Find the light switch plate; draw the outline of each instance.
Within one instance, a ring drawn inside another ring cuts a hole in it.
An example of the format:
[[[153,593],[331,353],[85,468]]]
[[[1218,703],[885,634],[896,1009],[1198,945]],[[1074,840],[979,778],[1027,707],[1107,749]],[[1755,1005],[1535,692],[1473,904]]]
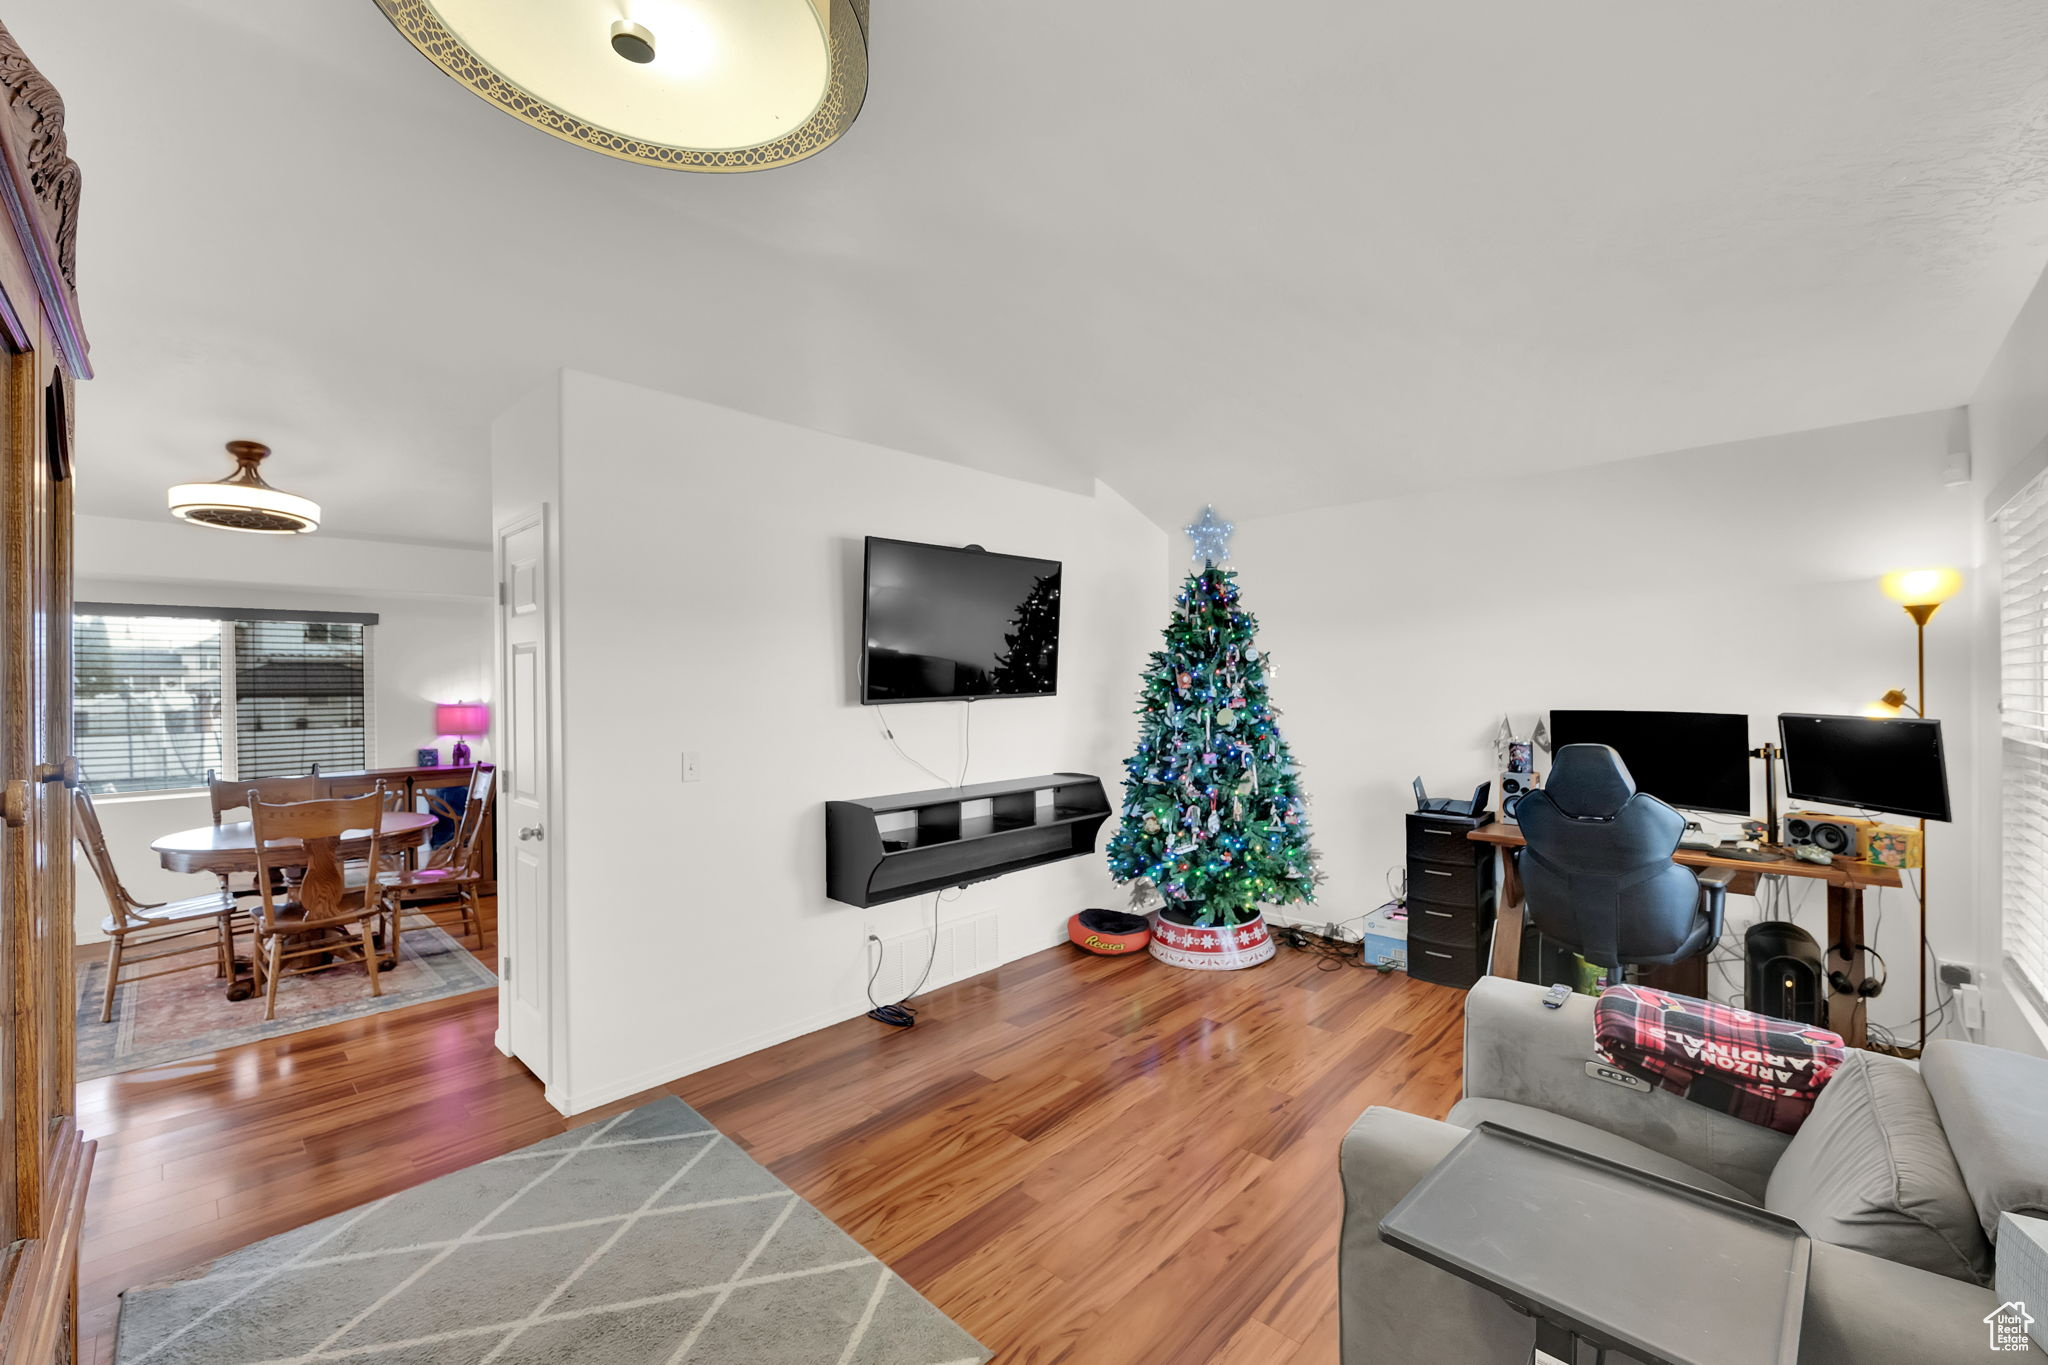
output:
[[[700,755],[694,751],[687,751],[682,754],[681,765],[681,780],[687,783],[701,780]]]

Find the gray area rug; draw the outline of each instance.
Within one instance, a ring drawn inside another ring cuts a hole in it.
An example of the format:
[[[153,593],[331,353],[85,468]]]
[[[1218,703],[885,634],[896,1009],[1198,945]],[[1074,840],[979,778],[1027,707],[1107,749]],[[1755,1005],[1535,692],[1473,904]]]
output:
[[[393,1365],[981,1365],[990,1353],[683,1102],[668,1098],[259,1243],[121,1297],[117,1365],[213,1365],[329,1361]]]

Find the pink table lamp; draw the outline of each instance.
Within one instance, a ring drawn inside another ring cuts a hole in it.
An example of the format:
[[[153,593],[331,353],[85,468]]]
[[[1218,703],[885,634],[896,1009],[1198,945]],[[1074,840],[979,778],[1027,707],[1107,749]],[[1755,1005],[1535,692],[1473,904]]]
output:
[[[472,762],[472,753],[466,739],[485,735],[489,728],[489,713],[487,703],[436,703],[435,720],[437,734],[455,736],[456,741],[451,754],[451,766],[466,766]]]

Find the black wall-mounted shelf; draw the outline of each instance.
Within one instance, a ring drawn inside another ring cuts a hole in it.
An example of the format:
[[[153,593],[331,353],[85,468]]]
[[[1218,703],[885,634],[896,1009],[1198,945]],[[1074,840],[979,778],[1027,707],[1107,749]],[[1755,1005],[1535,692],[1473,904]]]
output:
[[[1023,779],[827,803],[827,894],[834,900],[863,907],[909,898],[1091,853],[1100,828],[1112,811],[1100,779],[1088,774],[1060,773]],[[987,814],[965,816],[964,805],[989,802]]]

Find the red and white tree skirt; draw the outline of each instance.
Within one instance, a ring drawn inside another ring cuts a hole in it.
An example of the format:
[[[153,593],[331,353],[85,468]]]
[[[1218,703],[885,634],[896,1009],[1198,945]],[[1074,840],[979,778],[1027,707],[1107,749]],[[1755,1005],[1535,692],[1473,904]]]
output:
[[[1156,958],[1172,965],[1197,970],[1235,970],[1253,966],[1274,957],[1276,950],[1262,915],[1238,926],[1198,926],[1181,924],[1155,911],[1149,952]]]

